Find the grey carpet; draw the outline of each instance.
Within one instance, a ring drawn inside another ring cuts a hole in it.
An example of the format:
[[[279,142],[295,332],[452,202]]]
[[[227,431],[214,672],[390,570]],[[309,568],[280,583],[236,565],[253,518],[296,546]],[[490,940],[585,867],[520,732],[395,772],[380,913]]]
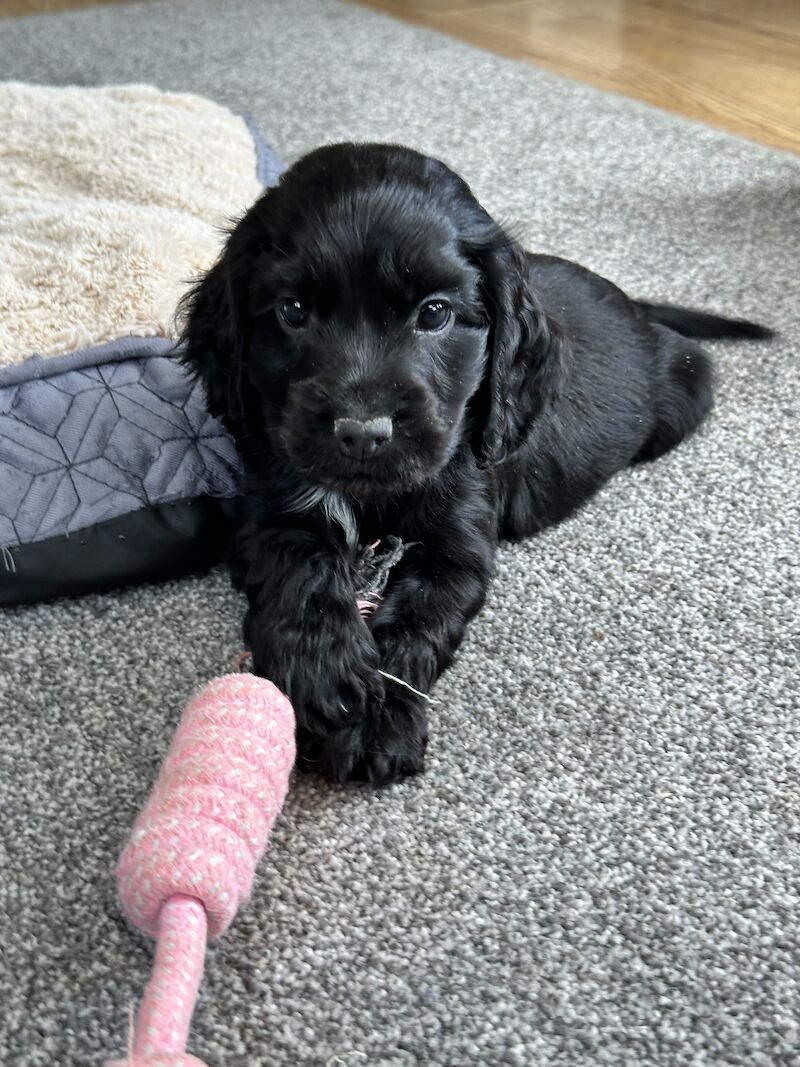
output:
[[[623,474],[578,517],[532,542],[502,550],[491,599],[454,668],[440,683],[426,778],[380,794],[297,781],[251,902],[211,956],[191,1047],[213,1065],[370,1065],[763,1065],[799,1063],[798,627],[798,160],[326,0],[180,0],[0,24],[0,67],[6,77],[88,84],[137,80],[202,93],[252,114],[287,159],[326,139],[394,139],[437,153],[463,172],[490,209],[515,224],[529,246],[578,259],[644,297],[671,299],[757,317],[782,331],[773,345],[713,346],[720,373],[718,408],[703,433],[658,464]],[[5,1067],[88,1065],[122,1049],[128,1002],[147,978],[150,948],[119,919],[111,874],[119,846],[154,776],[182,702],[195,686],[226,667],[237,648],[241,605],[221,574],[166,586],[13,612],[2,619],[2,823],[0,1061]]]

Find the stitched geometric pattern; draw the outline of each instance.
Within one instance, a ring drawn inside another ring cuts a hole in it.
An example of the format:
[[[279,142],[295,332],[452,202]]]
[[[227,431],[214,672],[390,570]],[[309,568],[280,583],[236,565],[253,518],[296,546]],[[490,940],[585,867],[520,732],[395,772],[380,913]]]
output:
[[[216,419],[207,413],[202,387],[191,380],[179,362],[169,356],[157,355],[102,364],[0,388],[0,549],[70,533],[146,506],[204,495],[229,498],[237,493],[239,461],[232,442]]]

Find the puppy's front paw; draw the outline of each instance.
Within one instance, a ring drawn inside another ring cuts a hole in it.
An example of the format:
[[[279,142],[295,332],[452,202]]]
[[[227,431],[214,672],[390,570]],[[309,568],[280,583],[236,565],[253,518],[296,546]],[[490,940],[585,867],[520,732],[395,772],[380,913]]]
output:
[[[314,755],[319,768],[339,782],[362,781],[377,786],[385,786],[422,772],[428,735],[427,722],[422,700],[413,693],[401,690],[398,694],[388,689],[382,703],[372,707],[362,719],[328,735],[316,748]]]
[[[382,701],[384,694],[383,679],[377,670],[378,653],[370,634],[360,618],[336,622],[335,616],[287,625],[278,625],[251,612],[246,623],[246,637],[252,651],[255,672],[274,681],[291,699],[297,718],[299,735],[324,738],[330,733],[362,720],[371,708]]]
[[[353,780],[365,780],[376,786],[384,786],[423,772],[428,736],[427,718],[419,697],[409,693],[395,696],[388,694],[381,711],[380,721],[371,738],[371,742],[354,770]]]

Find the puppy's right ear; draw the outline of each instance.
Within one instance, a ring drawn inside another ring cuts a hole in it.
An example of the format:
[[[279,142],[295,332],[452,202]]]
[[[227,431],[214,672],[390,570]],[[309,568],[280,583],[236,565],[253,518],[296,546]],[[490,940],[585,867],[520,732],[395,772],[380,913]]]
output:
[[[481,466],[494,466],[522,447],[535,419],[557,393],[561,385],[563,372],[563,348],[557,328],[545,311],[530,283],[528,256],[519,244],[494,227],[484,247],[472,253],[481,270],[485,311],[490,323],[484,379],[473,400],[477,434],[475,450]]]
[[[246,434],[250,419],[248,415],[248,392],[244,380],[244,355],[248,343],[249,325],[248,299],[255,254],[252,250],[252,243],[243,220],[232,232],[218,260],[181,300],[178,315],[183,324],[179,343],[181,347],[180,358],[191,374],[204,384],[209,412],[221,419],[228,430],[236,439]]]

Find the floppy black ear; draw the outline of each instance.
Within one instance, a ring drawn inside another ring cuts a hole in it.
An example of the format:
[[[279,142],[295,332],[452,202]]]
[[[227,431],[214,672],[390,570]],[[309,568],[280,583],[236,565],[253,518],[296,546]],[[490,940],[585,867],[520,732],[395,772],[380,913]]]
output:
[[[184,297],[179,308],[179,316],[183,323],[180,341],[182,361],[205,386],[209,411],[221,419],[234,438],[240,439],[246,434],[255,414],[254,403],[244,377],[244,356],[249,340],[248,296],[257,249],[243,220],[232,232],[217,262]]]
[[[561,345],[557,329],[537,299],[530,283],[527,255],[518,244],[507,238],[493,241],[493,247],[479,254],[478,261],[482,274],[484,307],[490,324],[487,358],[482,384],[475,399],[476,450],[482,465],[490,466],[512,454],[522,445],[535,418],[557,392],[562,372]]]

